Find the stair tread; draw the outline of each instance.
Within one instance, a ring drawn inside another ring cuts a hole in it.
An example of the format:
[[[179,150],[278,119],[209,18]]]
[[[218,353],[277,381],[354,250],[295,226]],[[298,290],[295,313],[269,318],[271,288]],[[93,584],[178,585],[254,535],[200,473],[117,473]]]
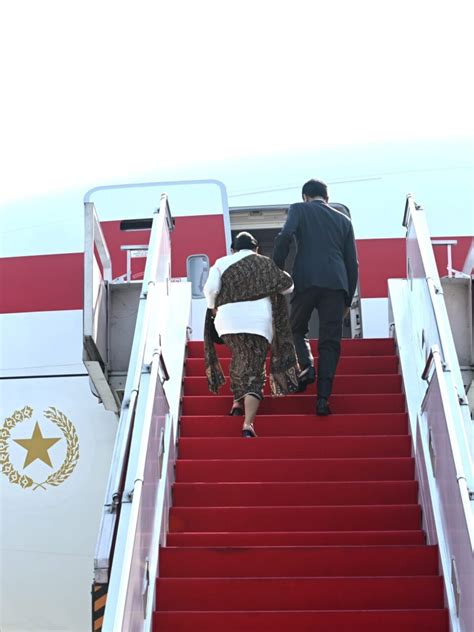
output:
[[[361,413],[405,412],[405,396],[400,393],[390,393],[388,394],[360,394],[332,395],[330,401],[331,410],[336,414],[356,412]],[[182,411],[184,415],[199,415],[218,414],[225,415],[230,410],[232,403],[232,396],[221,396],[217,397],[211,394],[205,395],[184,395],[182,403]],[[296,403],[300,411],[308,414],[315,413],[315,395],[298,394],[300,395],[278,398],[264,398],[259,409],[262,414],[282,414],[291,413]]]
[[[271,436],[367,436],[377,435],[408,436],[408,418],[405,412],[399,413],[334,414],[326,418],[317,417],[313,414],[263,415],[258,415],[256,426],[260,438]],[[219,415],[181,416],[181,437],[215,437],[230,436],[239,437],[242,423],[242,417],[231,417],[226,414]]]
[[[338,364],[336,376],[351,374],[398,374],[398,357],[391,354],[389,355],[378,355],[372,356],[368,355],[354,356],[342,356]],[[193,375],[201,376],[205,375],[204,364],[204,357],[199,358],[187,358],[185,365],[185,370],[186,376]],[[229,375],[230,357],[224,357],[219,359],[224,375]],[[267,370],[270,362],[267,358]]]
[[[419,526],[421,518],[420,507],[416,504],[407,505],[369,505],[321,506],[231,507],[171,507],[169,525],[170,532],[181,531],[213,531],[218,530],[239,531],[279,531],[284,530],[313,531],[316,523],[323,530],[341,530],[345,524],[350,524],[352,530],[368,530],[369,524],[380,530],[392,530],[395,525],[399,529],[414,529]]]
[[[176,609],[179,603],[179,610],[208,610],[218,602],[221,610],[233,610],[242,605],[242,591],[245,591],[245,604],[247,610],[258,610],[275,609],[281,610],[328,609],[382,609],[423,607],[434,608],[443,606],[443,589],[442,578],[438,576],[395,576],[391,577],[325,577],[257,578],[253,577],[185,578],[158,578],[157,606],[166,609]]]
[[[443,600],[443,579],[439,574],[438,548],[427,545],[422,525],[406,404],[394,339],[342,341],[342,351],[330,403],[333,414],[325,419],[315,415],[316,383],[305,392],[284,398],[264,397],[255,425],[259,438],[246,441],[240,437],[242,418],[228,416],[232,400],[229,381],[230,351],[223,346],[216,347],[227,382],[217,397],[209,393],[205,376],[202,341],[189,343],[186,362],[176,472],[166,547],[161,550],[154,629],[166,632],[206,629],[212,632],[226,628],[226,632],[285,630],[323,630],[383,632],[416,631],[449,632],[449,616]],[[317,341],[310,342],[317,359]]]
[[[395,342],[393,338],[350,339],[344,337],[341,341],[341,357],[357,352],[360,353],[363,349],[365,353],[370,352],[371,356],[378,353],[394,353],[395,349]],[[204,346],[202,341],[189,341],[187,349],[189,357],[195,357],[202,356]],[[224,345],[216,346],[218,356],[221,357],[230,354],[229,349]],[[317,351],[318,339],[311,339],[310,344],[313,354]]]
[[[179,457],[184,459],[243,458],[275,458],[360,457],[411,456],[411,441],[409,436],[386,436],[345,436],[336,437],[332,436],[318,437],[262,437],[257,441],[242,441],[241,437],[212,438],[186,437],[181,438],[179,442]]]
[[[314,481],[323,480],[333,481],[344,480],[413,480],[414,474],[414,457],[332,458],[304,459],[214,459],[208,460],[178,459],[176,466],[176,482],[209,481],[247,482],[254,481],[285,482],[310,480]]]
[[[355,394],[386,393],[399,393],[401,389],[401,375],[394,373],[392,374],[357,374],[337,375],[334,381],[333,388],[333,394],[347,394],[351,393]],[[184,377],[184,395],[204,395],[209,393],[207,377],[203,376],[197,376],[192,375]],[[230,388],[230,380],[228,375],[225,375],[226,383],[220,388],[220,395],[228,395],[231,393]],[[317,387],[316,383],[308,386],[306,393],[316,393]],[[270,387],[267,381],[264,391],[267,396],[270,392]],[[298,398],[301,394],[295,394]]]
[[[327,632],[335,630],[339,632],[353,632],[358,629],[367,632],[378,632],[382,629],[386,632],[421,632],[448,632],[448,614],[445,608],[426,608],[398,610],[296,610],[279,611],[275,610],[247,610],[244,603],[240,611],[162,611],[154,613],[154,622],[160,632],[195,632],[199,630],[235,632],[270,632],[296,629],[300,632]]]
[[[381,576],[419,576],[438,575],[438,549],[434,546],[374,546],[370,547],[362,546],[302,546],[297,548],[289,546],[283,547],[271,546],[249,547],[167,547],[160,550],[160,577],[293,577],[362,576],[366,577]]]
[[[192,546],[214,546],[218,545],[233,546],[268,545],[272,543],[280,545],[284,544],[291,547],[304,546],[310,544],[316,544],[328,546],[338,545],[359,544],[366,546],[383,543],[406,544],[406,543],[425,544],[424,532],[420,529],[408,530],[364,531],[294,531],[254,532],[250,531],[246,532],[211,532],[177,532],[168,534],[168,541],[169,545]]]
[[[221,506],[225,504],[229,506],[241,505],[254,506],[300,505],[311,503],[331,505],[345,504],[355,500],[359,504],[384,504],[417,503],[418,484],[414,481],[308,481],[304,482],[295,481],[291,482],[192,482],[188,483],[178,482],[173,485],[173,506]]]

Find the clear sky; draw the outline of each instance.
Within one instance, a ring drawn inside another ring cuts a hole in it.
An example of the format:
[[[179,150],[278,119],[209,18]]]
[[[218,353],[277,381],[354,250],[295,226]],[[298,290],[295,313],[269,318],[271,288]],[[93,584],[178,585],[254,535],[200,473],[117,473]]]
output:
[[[287,155],[392,140],[472,137],[473,102],[472,61],[472,0],[401,0],[397,2],[317,0],[187,1],[57,0],[8,0],[0,3],[0,57],[2,61],[1,138],[2,152],[0,203],[27,196],[123,180],[139,180],[142,174],[169,172],[175,168],[189,177],[220,161],[253,161],[264,175],[268,155]],[[266,173],[265,183],[292,182],[290,177]],[[234,191],[245,191],[255,183],[234,179]]]

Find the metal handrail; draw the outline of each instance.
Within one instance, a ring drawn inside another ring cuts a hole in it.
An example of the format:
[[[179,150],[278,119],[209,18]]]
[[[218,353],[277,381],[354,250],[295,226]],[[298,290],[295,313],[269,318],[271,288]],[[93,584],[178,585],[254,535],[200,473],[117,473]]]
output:
[[[453,387],[457,392],[460,408],[460,419],[456,427],[457,433],[457,439],[466,449],[469,459],[471,469],[474,456],[472,441],[474,430],[465,393],[461,371],[447,311],[440,279],[434,255],[425,215],[422,207],[416,204],[411,193],[407,198],[404,220],[408,232],[410,224],[412,221],[419,249],[438,336],[437,342],[440,349],[441,362],[445,371],[450,371]]]
[[[452,375],[453,386],[456,390],[461,409],[460,422],[457,426],[458,441],[467,448],[471,463],[474,457],[471,441],[474,431],[465,394],[463,381],[445,302],[440,279],[434,255],[427,223],[423,208],[414,201],[413,196],[409,194],[406,201],[403,223],[407,230],[407,238],[412,225],[421,259],[422,273],[418,278],[425,279],[437,333],[437,339],[429,341],[431,345],[435,343],[439,346],[441,360],[444,371],[450,371]]]
[[[442,354],[443,360],[450,370],[454,371],[457,388],[464,388],[451,329],[444,300],[442,287],[434,255],[430,237],[424,214],[422,214],[423,208],[414,201],[413,195],[408,193],[403,221],[403,226],[409,230],[410,221],[413,223],[419,247],[427,285],[438,331],[439,344]]]
[[[146,258],[148,250],[148,244],[143,245],[123,245],[120,247],[121,251],[126,251],[126,272],[124,276],[119,278],[123,281],[128,282],[132,282],[131,261],[132,258]]]
[[[107,246],[97,215],[94,204],[89,202],[84,205],[85,214],[84,219],[85,241],[84,252],[84,287],[90,291],[84,291],[84,336],[93,336],[94,331],[93,324],[93,270],[94,254],[95,248],[98,253],[103,270],[103,275],[104,281],[109,282],[112,280],[112,261]]]
[[[84,253],[84,283],[83,306],[83,338],[84,352],[83,359],[96,393],[103,403],[106,409],[118,414],[120,405],[118,399],[104,378],[104,374],[107,375],[109,359],[106,341],[99,342],[100,337],[99,333],[101,318],[101,310],[97,306],[97,299],[102,298],[101,306],[107,305],[107,285],[112,281],[112,262],[93,202],[87,202],[84,206],[84,232],[85,236]],[[102,264],[102,281],[97,286],[96,269],[96,262]],[[105,308],[105,318],[107,319],[107,308]]]
[[[126,420],[119,429],[116,439],[116,446],[124,444],[123,450],[117,455],[115,448],[111,468],[112,478],[109,474],[109,480],[94,558],[94,582],[100,584],[107,584],[109,580],[109,574],[111,562],[111,554],[113,549],[124,491],[128,461],[126,457],[128,453],[131,436],[131,432],[125,432],[133,427],[133,423],[138,395],[138,390],[133,390],[127,408]]]
[[[470,617],[469,598],[460,599],[461,592],[469,595],[472,589],[472,555],[474,551],[474,522],[473,518],[474,484],[473,457],[471,442],[473,429],[466,400],[460,367],[425,214],[410,194],[406,201],[403,223],[407,230],[407,283],[403,291],[397,294],[396,281],[392,286],[396,308],[395,315],[404,383],[406,392],[419,481],[424,523],[430,543],[438,543],[442,572],[445,579],[445,591],[451,626],[454,631],[471,629],[466,623]],[[403,297],[409,300],[402,306],[396,301]]]
[[[474,270],[474,237],[471,242],[470,246],[466,255],[465,262],[464,261],[462,272],[470,277]]]
[[[123,621],[126,605],[129,582],[135,543],[135,537],[126,537],[123,542],[124,546],[120,561],[120,568],[117,577],[116,589],[114,590],[114,583],[115,565],[112,570],[110,593],[115,592],[114,596],[115,608],[107,611],[104,621],[104,631],[124,630]],[[142,449],[138,455],[138,460],[133,468],[133,486],[126,489],[126,496],[121,501],[129,503],[130,509],[127,522],[123,530],[127,536],[136,533],[141,505],[141,496],[145,480],[146,454]],[[159,361],[154,360],[151,367],[150,388],[155,389],[158,378]],[[151,417],[152,399],[146,394],[145,406],[146,410],[145,417]],[[106,625],[112,621],[112,626]]]
[[[446,375],[445,367],[443,365],[439,348],[437,345],[432,345],[425,367],[422,374],[422,379],[431,382],[429,378],[431,366],[434,365],[442,391],[443,410],[449,435],[457,481],[465,481],[465,489],[469,500],[474,500],[474,473],[471,458],[467,449],[462,457],[456,431],[456,425],[454,417],[456,413],[460,414],[459,405],[457,401],[457,411],[453,409],[446,394],[448,387]],[[471,534],[472,533],[474,525],[471,516],[470,525]],[[474,536],[472,536],[472,543],[474,549]]]
[[[407,198],[403,222],[408,234],[411,222],[413,225],[420,254],[438,336],[438,348],[440,360],[445,372],[450,372],[453,388],[456,392],[459,406],[459,421],[456,425],[456,432],[453,439],[460,444],[461,451],[467,460],[466,465],[468,472],[472,472],[472,464],[474,457],[472,453],[471,439],[473,432],[472,422],[468,411],[469,407],[465,395],[463,381],[445,302],[427,224],[422,207],[414,201],[413,197],[410,193]],[[424,377],[429,368],[425,366]]]
[[[118,430],[113,453],[98,541],[96,547],[95,562],[97,566],[95,579],[96,583],[107,583],[108,580],[119,508],[115,499],[123,497],[124,473],[128,465],[128,449],[133,428],[133,419],[137,396],[139,392],[142,374],[142,369],[147,342],[148,328],[152,315],[152,300],[148,300],[150,290],[154,284],[154,280],[160,257],[156,254],[147,260],[138,309],[135,332],[130,358],[129,366],[122,405]],[[166,195],[162,195],[159,209],[154,213],[148,252],[153,252],[160,241],[165,222],[169,226],[171,216]]]
[[[434,246],[447,246],[447,264],[448,278],[452,278],[453,274],[452,259],[452,246],[457,245],[458,241],[456,240],[448,240],[446,239],[442,240],[436,239],[432,239],[430,243]]]
[[[433,345],[422,374],[428,385],[420,409],[420,425],[417,431],[417,440],[421,454],[416,460],[419,465],[421,497],[429,498],[423,505],[427,531],[434,531],[435,536],[430,538],[429,543],[438,545],[441,572],[444,577],[446,603],[450,616],[450,629],[456,632],[471,630],[471,612],[474,542],[474,522],[473,503],[474,499],[472,462],[468,449],[458,441],[457,428],[462,425],[461,408],[456,396],[452,373],[443,367],[440,351],[437,345]]]

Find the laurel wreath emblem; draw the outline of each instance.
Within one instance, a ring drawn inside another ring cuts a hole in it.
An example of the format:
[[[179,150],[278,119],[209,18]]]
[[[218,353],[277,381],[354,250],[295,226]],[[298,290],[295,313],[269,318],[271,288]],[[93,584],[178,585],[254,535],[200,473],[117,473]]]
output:
[[[11,430],[18,424],[32,417],[33,409],[26,405],[23,409],[14,411],[12,415],[6,419],[3,426],[0,430],[0,465],[3,472],[12,484],[17,484],[24,489],[32,487],[34,491],[39,488],[46,489],[45,485],[57,486],[64,482],[73,472],[79,460],[79,440],[74,426],[64,413],[54,407],[50,407],[44,411],[44,416],[57,425],[64,435],[67,445],[66,456],[60,468],[50,475],[42,482],[38,483],[28,476],[20,474],[13,466],[9,459],[7,439],[11,436]]]

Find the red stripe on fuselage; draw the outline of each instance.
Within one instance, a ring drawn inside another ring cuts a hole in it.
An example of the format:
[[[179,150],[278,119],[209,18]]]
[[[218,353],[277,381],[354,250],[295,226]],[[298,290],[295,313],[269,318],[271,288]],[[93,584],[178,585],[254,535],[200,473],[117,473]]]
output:
[[[357,248],[359,263],[361,298],[369,298],[388,297],[387,280],[391,278],[406,278],[406,240],[402,238],[388,238],[386,239],[363,239],[357,240]],[[457,244],[452,247],[453,268],[461,271],[473,237],[467,237],[450,237],[446,238],[440,237],[432,238],[439,240],[457,240]],[[446,246],[434,246],[434,252],[438,270],[440,276],[447,276],[447,251]]]
[[[83,253],[65,254],[4,258],[0,259],[0,313],[11,313],[83,309]],[[360,267],[361,298],[387,297],[387,278],[406,278],[405,247],[405,238],[392,239],[368,239],[356,240]],[[225,248],[221,216],[176,218],[176,227],[172,235],[172,274],[176,277],[186,276],[186,258],[191,254],[207,253],[212,265],[217,257],[225,255]],[[119,228],[119,222],[107,222],[102,224],[113,262],[113,274],[115,278],[126,272],[126,255],[119,247],[125,244],[147,244],[150,231],[122,232]],[[458,270],[462,268],[472,237],[449,237],[457,240],[458,244],[452,248],[453,267]],[[446,275],[447,256],[445,247],[435,247],[435,254],[440,275]],[[134,278],[141,278],[145,260],[138,259],[133,262]]]
[[[359,262],[359,273],[360,293],[362,298],[386,297],[388,295],[387,278],[406,278],[406,262],[405,257],[406,243],[405,239],[389,238],[373,240],[366,239],[357,240],[357,250]]]
[[[8,313],[71,310],[83,309],[83,262],[84,258],[82,253],[17,257],[0,259],[0,313]]]

